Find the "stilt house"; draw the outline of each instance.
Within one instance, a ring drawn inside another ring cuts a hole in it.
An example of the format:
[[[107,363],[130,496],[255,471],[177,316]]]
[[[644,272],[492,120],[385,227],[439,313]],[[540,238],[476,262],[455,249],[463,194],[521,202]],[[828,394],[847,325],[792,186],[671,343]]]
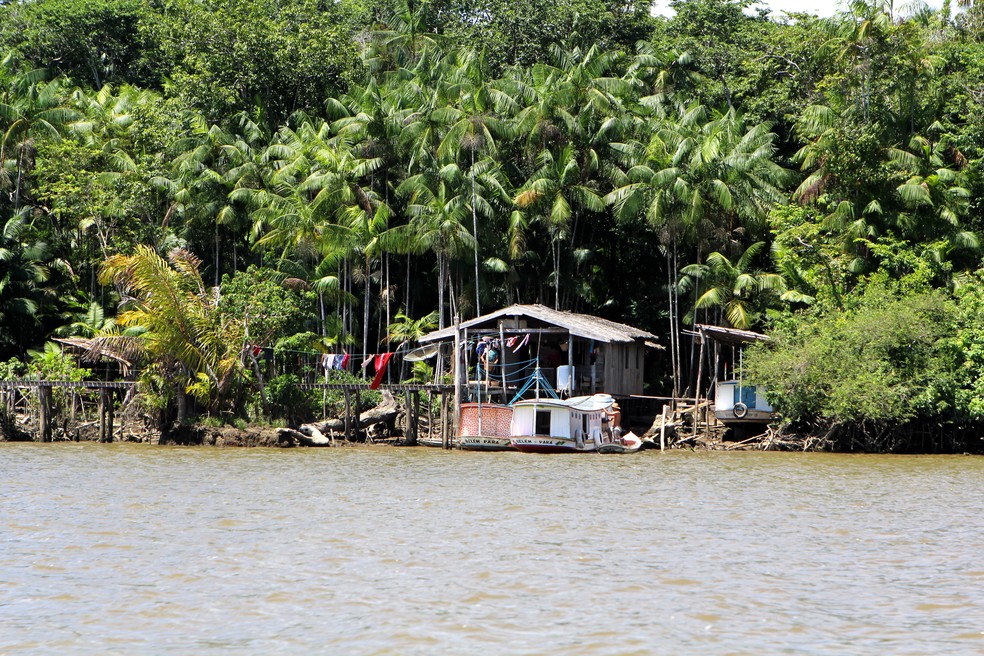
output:
[[[657,348],[654,335],[643,330],[594,316],[554,310],[542,305],[513,305],[429,334],[419,340],[423,343],[460,343],[469,389],[478,392],[479,397],[509,403],[535,375],[540,377],[561,395],[584,395],[603,392],[616,396],[642,395],[646,348]],[[486,349],[493,349],[495,358],[482,357]]]

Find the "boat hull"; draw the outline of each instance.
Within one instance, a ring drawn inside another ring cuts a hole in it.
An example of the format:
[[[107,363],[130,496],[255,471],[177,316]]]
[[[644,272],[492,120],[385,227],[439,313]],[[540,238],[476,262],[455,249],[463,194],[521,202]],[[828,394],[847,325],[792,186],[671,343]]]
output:
[[[518,436],[511,439],[512,446],[517,450],[528,453],[582,453],[594,451],[596,446],[592,443],[586,443],[580,448],[575,441],[564,437],[536,436]]]
[[[418,437],[417,444],[420,446],[434,447],[441,448],[444,446],[442,438]],[[453,448],[457,445],[457,438],[451,440],[450,447]]]
[[[463,450],[480,451],[499,451],[514,450],[510,437],[478,436],[461,436],[457,438],[458,447]]]
[[[630,432],[615,441],[603,443],[597,446],[597,452],[603,454],[616,454],[633,453],[639,451],[642,446],[642,440]]]

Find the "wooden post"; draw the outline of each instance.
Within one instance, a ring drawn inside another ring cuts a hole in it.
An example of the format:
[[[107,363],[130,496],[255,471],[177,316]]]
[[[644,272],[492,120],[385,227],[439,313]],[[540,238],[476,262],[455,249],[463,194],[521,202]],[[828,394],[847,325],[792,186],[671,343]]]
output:
[[[43,442],[52,442],[51,410],[51,395],[52,391],[51,386],[45,385],[39,385],[39,399],[40,411],[39,426],[40,440]]]
[[[567,350],[568,358],[567,362],[568,366],[568,392],[567,396],[570,397],[574,395],[575,373],[574,369],[573,356],[574,351],[573,346],[573,339],[570,333],[568,333]]]
[[[344,434],[346,441],[351,441],[350,435],[351,425],[351,397],[349,387],[344,387],[344,407],[345,405],[344,414],[345,412],[344,421]]]
[[[441,416],[441,431],[442,447],[446,449],[450,448],[449,429],[450,423],[448,415],[449,407],[449,394],[445,391],[441,391],[441,408],[440,412]]]
[[[505,365],[506,355],[506,344],[504,334],[503,322],[500,320],[499,324],[500,342],[500,352],[499,363],[501,376],[502,394],[502,403],[505,404],[508,402],[507,393],[507,379]]]
[[[99,442],[106,442],[106,389],[100,389],[99,393],[97,409],[98,417],[98,438]]]
[[[429,389],[427,392],[427,405],[428,427],[428,439],[433,437],[434,424],[433,423],[433,394]]]
[[[461,400],[461,343],[460,317],[456,314],[454,318],[456,327],[453,347],[454,351],[453,356],[454,394],[454,405],[452,419],[452,435],[458,435],[460,424]]]
[[[356,439],[358,439],[361,423],[360,419],[361,397],[360,391],[357,388],[354,392],[354,409],[353,416],[354,414],[353,430]],[[366,440],[368,443],[368,432],[367,430]]]
[[[667,411],[667,405],[663,404],[660,429],[660,446],[661,452],[665,451],[665,434]]]
[[[698,360],[698,368],[695,386],[695,407],[694,420],[693,437],[696,438],[697,433],[698,417],[701,395],[701,382],[703,370],[703,364],[705,345],[704,332],[700,331],[700,346]]]
[[[420,398],[419,391],[414,390],[411,394],[413,411],[412,415],[413,419],[413,425],[414,443],[416,444],[419,437],[419,427],[420,405]]]
[[[414,409],[411,390],[407,389],[405,392],[406,418],[407,424],[405,439],[406,444],[410,446],[417,446],[416,418],[414,413]]]
[[[113,389],[104,390],[106,397],[106,442],[114,442],[114,402],[115,402]]]

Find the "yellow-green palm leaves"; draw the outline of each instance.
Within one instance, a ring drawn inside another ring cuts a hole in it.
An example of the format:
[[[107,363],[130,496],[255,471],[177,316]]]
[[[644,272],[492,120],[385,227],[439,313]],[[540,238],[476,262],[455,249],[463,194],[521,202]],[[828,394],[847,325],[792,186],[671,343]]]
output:
[[[147,368],[182,386],[210,409],[217,409],[243,368],[241,355],[245,340],[244,323],[219,313],[217,290],[205,286],[199,270],[201,261],[191,253],[176,248],[164,259],[148,246],[137,246],[134,255],[118,255],[108,258],[101,267],[99,278],[102,284],[115,284],[125,300],[125,309],[117,318],[118,324],[129,329],[127,336],[113,336],[106,339],[144,355],[149,364]]]

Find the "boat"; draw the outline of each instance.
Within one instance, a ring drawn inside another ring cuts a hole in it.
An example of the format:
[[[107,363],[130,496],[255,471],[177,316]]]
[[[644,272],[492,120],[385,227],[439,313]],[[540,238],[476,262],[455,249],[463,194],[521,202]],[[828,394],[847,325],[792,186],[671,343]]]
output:
[[[511,425],[513,414],[513,409],[506,405],[487,403],[465,403],[461,406],[459,435],[456,439],[457,446],[462,450],[493,451],[514,450],[511,441]]]
[[[642,447],[642,439],[631,432],[623,433],[620,437],[613,438],[609,441],[604,441],[596,447],[596,451],[601,454],[614,454],[633,453],[639,451]]]
[[[440,436],[424,436],[422,435],[417,437],[417,446],[423,446],[440,448],[444,447],[443,441]],[[454,449],[457,445],[456,439],[452,438],[449,447]]]
[[[535,453],[570,453],[593,452],[603,441],[602,419],[606,411],[615,401],[609,394],[596,394],[589,396],[580,396],[567,399],[556,399],[552,398],[523,400],[514,403],[511,427],[511,445],[519,451]]]
[[[775,419],[774,410],[765,397],[765,388],[744,383],[741,379],[720,381],[716,385],[715,393],[714,412],[716,418],[727,426],[750,424],[766,424]]]

